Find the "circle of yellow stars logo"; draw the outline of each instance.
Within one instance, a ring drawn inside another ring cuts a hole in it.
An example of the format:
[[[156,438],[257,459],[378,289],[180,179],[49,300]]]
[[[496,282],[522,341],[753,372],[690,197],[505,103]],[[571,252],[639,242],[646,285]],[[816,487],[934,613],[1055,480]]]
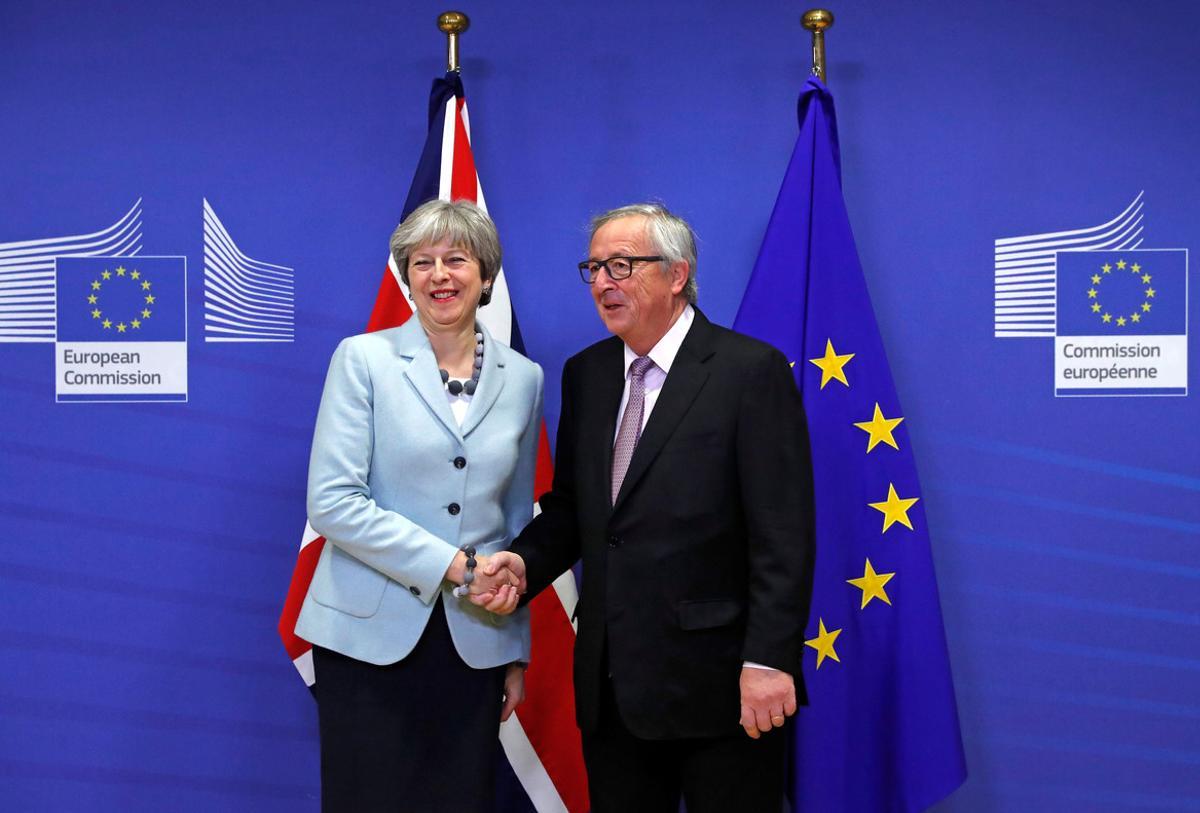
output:
[[[1152,301],[1158,292],[1151,286],[1152,276],[1137,262],[1130,264],[1120,257],[1115,266],[1106,261],[1100,268],[1100,273],[1091,275],[1091,286],[1087,292],[1091,312],[1097,315],[1104,324],[1114,324],[1118,327],[1139,323],[1152,309]],[[1119,272],[1127,270],[1137,277],[1139,284],[1144,285],[1144,299],[1139,308],[1128,315],[1122,314],[1115,315],[1110,311],[1104,308],[1099,299],[1101,287],[1106,280],[1112,279],[1114,270]]]
[[[91,317],[98,322],[103,330],[124,334],[131,330],[139,330],[144,321],[151,317],[156,298],[152,291],[152,283],[136,269],[129,270],[119,265],[114,271],[104,269],[96,280],[91,281],[87,301],[91,308]],[[101,309],[101,299],[106,285],[123,285],[132,283],[143,304],[140,311],[135,311],[131,319],[114,322]]]

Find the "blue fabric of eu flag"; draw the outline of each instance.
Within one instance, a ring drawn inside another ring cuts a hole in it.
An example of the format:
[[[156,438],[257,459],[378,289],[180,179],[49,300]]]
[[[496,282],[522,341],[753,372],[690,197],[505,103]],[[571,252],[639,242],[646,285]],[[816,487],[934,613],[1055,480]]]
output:
[[[56,312],[57,340],[61,342],[113,342],[186,341],[185,259],[181,257],[128,257],[61,257],[56,259]]]
[[[810,706],[799,709],[795,723],[792,801],[799,811],[919,811],[958,788],[967,774],[921,492],[905,422],[892,379],[857,253],[842,194],[833,96],[819,79],[809,78],[799,100],[800,133],[734,328],[775,345],[792,359],[809,426],[814,474],[817,545],[814,588],[803,665]]]
[[[1056,292],[1057,336],[1180,335],[1186,333],[1186,286],[1187,252],[1181,249],[1134,249],[1117,251],[1061,251],[1056,254]]]

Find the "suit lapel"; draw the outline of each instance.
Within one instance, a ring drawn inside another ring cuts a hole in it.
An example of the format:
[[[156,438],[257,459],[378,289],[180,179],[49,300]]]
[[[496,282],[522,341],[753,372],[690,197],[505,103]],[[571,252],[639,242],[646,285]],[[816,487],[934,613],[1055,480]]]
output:
[[[462,441],[462,434],[450,408],[432,348],[415,314],[397,330],[397,354],[409,361],[402,374],[420,399],[434,416],[455,439]]]
[[[477,390],[470,402],[461,428],[462,436],[466,437],[476,428],[495,404],[505,384],[505,358],[508,348],[501,346],[499,342],[495,341],[485,327],[481,327],[485,337],[483,363]]]
[[[636,447],[613,509],[617,510],[670,438],[691,407],[709,375],[704,363],[712,354],[712,325],[696,308],[693,323],[676,357]],[[609,469],[611,472],[611,437],[610,433],[609,454]]]

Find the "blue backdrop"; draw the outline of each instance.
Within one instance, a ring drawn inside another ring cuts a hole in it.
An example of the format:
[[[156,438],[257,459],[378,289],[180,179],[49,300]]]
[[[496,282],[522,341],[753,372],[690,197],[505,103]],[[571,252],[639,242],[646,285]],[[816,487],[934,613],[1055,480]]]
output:
[[[140,199],[140,253],[187,257],[188,403],[56,404],[53,344],[0,340],[0,790],[12,810],[316,810],[318,772],[314,708],[273,629],[300,537],[308,447],[326,363],[339,338],[363,329],[425,132],[428,84],[444,70],[444,39],[432,23],[443,3],[14,3],[0,5],[0,271],[37,253],[34,239],[70,246],[118,224]],[[838,101],[846,199],[921,472],[971,775],[941,811],[1200,810],[1200,414],[1193,397],[1055,398],[1052,338],[995,336],[995,240],[1099,226],[1141,196],[1142,249],[1200,247],[1198,7],[1072,2],[839,3],[829,36],[830,86]],[[529,353],[547,369],[547,422],[556,425],[560,363],[604,332],[573,266],[584,255],[588,215],[632,200],[659,198],[692,221],[700,235],[700,305],[716,323],[732,323],[796,135],[795,101],[807,72],[808,42],[797,5],[614,1],[603,4],[522,1],[475,6],[461,47],[477,165],[506,249],[506,273]],[[247,257],[294,271],[294,342],[205,342],[204,200]]]

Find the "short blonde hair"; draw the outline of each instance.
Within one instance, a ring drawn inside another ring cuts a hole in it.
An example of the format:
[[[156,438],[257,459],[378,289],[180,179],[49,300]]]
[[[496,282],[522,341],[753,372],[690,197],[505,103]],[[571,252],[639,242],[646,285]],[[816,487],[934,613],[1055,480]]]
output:
[[[408,263],[410,254],[419,247],[447,241],[453,246],[469,250],[479,263],[484,290],[479,305],[486,305],[491,299],[491,284],[500,271],[502,253],[495,224],[484,210],[467,200],[449,201],[435,199],[422,204],[398,225],[390,238],[389,247],[404,284],[409,286]]]

